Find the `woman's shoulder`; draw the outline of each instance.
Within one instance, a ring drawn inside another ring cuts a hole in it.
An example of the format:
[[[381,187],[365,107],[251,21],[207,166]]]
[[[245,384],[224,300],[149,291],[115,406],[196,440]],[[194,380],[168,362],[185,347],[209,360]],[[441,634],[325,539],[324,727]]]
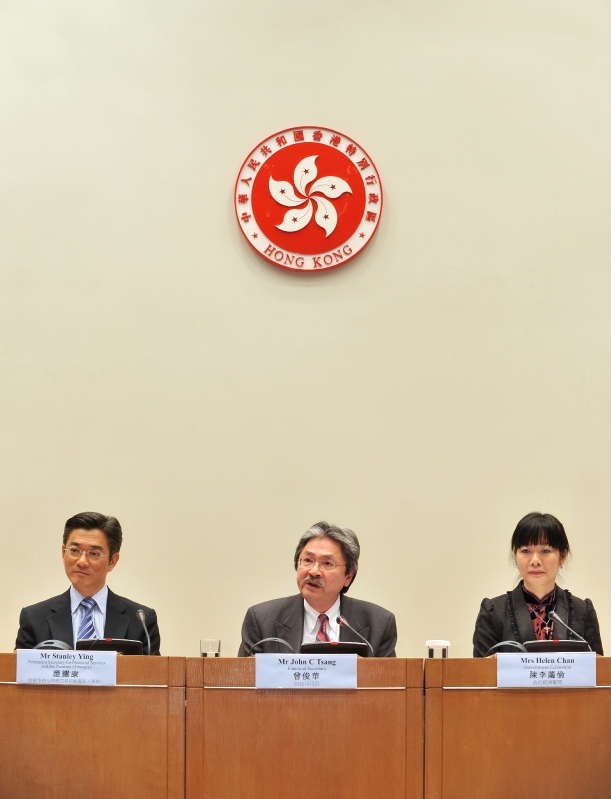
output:
[[[561,588],[560,586],[557,586],[558,600],[561,601],[563,600],[569,604],[573,605],[574,610],[583,612],[584,613],[593,610],[593,602],[588,598],[582,599],[574,595],[570,590]]]
[[[489,613],[502,612],[507,605],[507,600],[509,591],[496,597],[490,598],[484,598],[481,603],[481,610]]]

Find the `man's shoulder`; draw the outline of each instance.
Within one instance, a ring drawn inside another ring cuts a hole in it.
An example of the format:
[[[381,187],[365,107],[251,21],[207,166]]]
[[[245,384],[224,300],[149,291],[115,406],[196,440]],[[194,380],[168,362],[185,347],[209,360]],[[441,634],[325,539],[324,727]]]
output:
[[[300,593],[292,596],[269,600],[254,605],[249,608],[249,612],[253,612],[256,616],[277,615],[288,608],[295,607],[299,607],[300,603],[303,605],[303,598]]]
[[[303,606],[303,598],[301,594],[297,594],[291,596],[265,601],[252,606],[248,609],[257,616],[266,616],[271,615],[276,616],[287,609],[300,608]],[[370,616],[385,616],[390,617],[394,615],[388,610],[374,603],[342,595],[341,600],[341,605],[342,611],[348,616],[349,612]]]
[[[346,595],[342,595],[341,602],[341,608],[342,612],[350,622],[349,614],[354,613],[370,617],[391,617],[395,614],[381,606],[371,602],[350,597]]]
[[[69,592],[69,588],[68,590],[58,595],[24,607],[23,610],[30,614],[38,614],[57,607],[61,607],[70,603]]]
[[[152,611],[151,608],[141,603],[136,602],[126,597],[121,596],[115,593],[109,588],[108,591],[108,595],[107,604],[119,611],[123,611],[127,610],[135,614],[137,610],[141,609],[146,613]]]

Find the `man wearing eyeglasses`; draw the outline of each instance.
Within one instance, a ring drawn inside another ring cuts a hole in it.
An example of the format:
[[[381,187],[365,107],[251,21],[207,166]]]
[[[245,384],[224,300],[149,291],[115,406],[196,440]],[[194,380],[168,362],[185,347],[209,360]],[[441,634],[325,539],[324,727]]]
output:
[[[113,593],[106,585],[106,577],[116,566],[122,541],[122,530],[117,518],[93,512],[85,512],[72,517],[66,522],[63,535],[62,556],[65,572],[71,583],[70,589],[61,595],[22,609],[15,649],[31,649],[41,642],[50,639],[61,640],[74,649],[76,641],[87,638],[118,638],[143,641],[143,651],[148,654],[145,629],[136,612],[142,608],[151,643],[150,655],[159,655],[160,638],[155,611]]]
[[[297,583],[300,593],[294,596],[268,601],[249,608],[242,626],[242,640],[238,656],[244,657],[256,652],[287,653],[288,648],[277,640],[256,644],[266,638],[279,638],[291,645],[294,652],[299,652],[301,644],[313,642],[353,641],[360,642],[360,638],[338,622],[338,616],[343,616],[350,625],[370,643],[375,657],[394,657],[397,635],[395,618],[393,614],[378,605],[344,596],[357,574],[360,545],[354,532],[348,528],[340,527],[321,521],[307,530],[301,538],[295,551],[294,562],[297,573]]]

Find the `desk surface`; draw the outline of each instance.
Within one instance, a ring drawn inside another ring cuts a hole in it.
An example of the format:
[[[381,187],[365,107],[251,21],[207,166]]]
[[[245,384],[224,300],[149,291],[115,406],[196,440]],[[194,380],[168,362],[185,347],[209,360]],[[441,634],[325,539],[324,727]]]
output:
[[[93,796],[102,799],[132,799],[137,796],[152,799],[184,799],[184,749],[185,717],[184,658],[152,657],[119,657],[117,661],[118,687],[94,687],[51,685],[15,685],[16,654],[0,654],[0,766],[0,797],[10,799],[65,799],[69,796]]]
[[[251,658],[186,658],[186,687],[255,687],[255,657]],[[393,658],[381,659],[357,658],[357,678],[359,687],[386,687],[423,688],[424,682],[422,659],[405,659]]]
[[[548,688],[496,689],[496,659],[430,660],[425,663],[426,700],[425,779],[425,799],[523,799],[546,796],[563,799],[609,799],[611,780],[611,688]],[[597,658],[597,681],[599,685],[611,685],[611,658]],[[471,690],[444,690],[453,687],[463,687]]]
[[[456,659],[431,659],[425,660],[425,688],[454,687],[496,687],[497,662],[496,658]],[[611,658],[596,657],[597,671],[597,685],[611,685]],[[535,691],[556,689],[545,689],[530,689]],[[565,691],[570,689],[557,689]]]
[[[185,659],[180,657],[117,656],[117,684],[122,685],[152,685],[185,686]],[[16,653],[0,653],[0,682],[14,682],[16,674]]]
[[[423,799],[423,713],[424,697],[422,660],[388,659],[358,659],[358,685],[366,690],[309,690],[305,689],[263,690],[254,689],[255,659],[223,659],[193,658],[187,660],[187,799],[310,799],[312,793],[323,792],[339,799]]]

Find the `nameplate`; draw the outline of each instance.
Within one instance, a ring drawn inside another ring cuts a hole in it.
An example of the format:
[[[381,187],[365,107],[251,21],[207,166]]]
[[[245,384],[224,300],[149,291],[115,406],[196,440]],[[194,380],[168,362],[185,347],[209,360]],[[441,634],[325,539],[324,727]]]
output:
[[[255,654],[255,687],[265,689],[357,689],[357,654],[323,655],[297,655]]]
[[[104,686],[116,686],[117,653],[113,651],[78,651],[62,650],[56,651],[34,650],[17,650],[16,682],[20,684],[41,685]]]
[[[579,653],[563,653],[551,654],[535,653],[497,654],[497,688],[532,688],[596,687],[596,652],[581,652]]]

